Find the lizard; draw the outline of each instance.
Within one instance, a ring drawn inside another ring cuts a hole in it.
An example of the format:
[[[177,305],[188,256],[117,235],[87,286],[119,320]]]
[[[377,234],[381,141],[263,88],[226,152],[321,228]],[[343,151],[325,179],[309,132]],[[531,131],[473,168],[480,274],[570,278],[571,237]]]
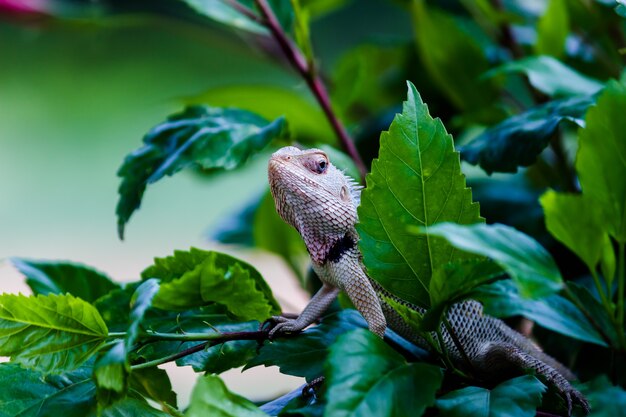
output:
[[[268,163],[268,178],[276,209],[281,218],[296,229],[304,241],[310,256],[313,269],[322,281],[322,286],[297,318],[275,316],[271,319],[274,325],[269,336],[300,331],[317,321],[341,291],[345,292],[355,307],[365,319],[370,331],[382,338],[388,326],[405,339],[428,350],[432,350],[423,338],[410,327],[386,300],[391,299],[422,314],[427,310],[396,297],[367,275],[357,243],[359,239],[355,226],[358,220],[357,209],[360,202],[361,186],[331,163],[326,153],[318,149],[301,150],[291,145],[274,152]],[[457,367],[468,367],[481,378],[487,380],[501,379],[503,374],[531,369],[555,387],[565,400],[569,416],[573,405],[578,404],[586,415],[590,410],[589,403],[581,393],[569,383],[576,378],[569,369],[542,351],[529,339],[507,326],[503,321],[483,314],[482,305],[476,300],[467,300],[452,305],[446,315],[452,328],[453,336],[442,326],[443,344]]]

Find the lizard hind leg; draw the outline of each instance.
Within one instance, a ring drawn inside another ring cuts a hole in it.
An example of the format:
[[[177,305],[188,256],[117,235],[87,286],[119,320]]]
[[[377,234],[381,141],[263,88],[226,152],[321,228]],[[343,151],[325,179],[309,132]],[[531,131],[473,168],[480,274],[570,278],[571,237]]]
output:
[[[510,343],[499,343],[491,342],[486,344],[473,361],[477,369],[488,372],[488,375],[500,375],[503,373],[519,371],[526,369],[532,369],[539,375],[545,377],[548,382],[556,387],[565,400],[567,405],[568,415],[571,415],[572,405],[576,404],[580,406],[586,415],[590,412],[590,408],[589,404],[582,394],[571,385],[568,380],[555,369],[549,365],[520,349],[516,346]]]

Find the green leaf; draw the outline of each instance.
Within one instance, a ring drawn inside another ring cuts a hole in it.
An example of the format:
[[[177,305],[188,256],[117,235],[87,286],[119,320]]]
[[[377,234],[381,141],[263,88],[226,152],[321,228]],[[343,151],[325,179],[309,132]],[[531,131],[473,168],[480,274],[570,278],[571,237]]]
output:
[[[597,266],[604,254],[605,242],[608,236],[602,228],[603,216],[603,210],[600,206],[585,195],[576,195],[559,193],[549,190],[541,196],[540,202],[544,210],[546,226],[551,234],[584,261],[590,271],[595,272]],[[607,278],[612,279],[612,276]]]
[[[422,328],[428,331],[432,331],[436,330],[447,307],[470,297],[475,289],[499,276],[503,276],[503,271],[496,263],[484,260],[472,260],[456,264],[449,264],[435,269],[432,276],[429,287],[430,299],[431,307],[423,317]]]
[[[120,394],[124,394],[128,389],[129,384],[130,364],[128,356],[139,336],[139,327],[142,322],[147,309],[151,306],[153,298],[157,293],[159,289],[159,285],[157,279],[150,279],[143,282],[136,290],[131,300],[131,308],[129,318],[129,325],[124,339],[119,341],[108,351],[101,356],[97,361],[94,368],[94,375],[99,391],[99,397],[114,397]],[[105,398],[104,403],[109,402]]]
[[[517,61],[508,62],[488,72],[487,75],[493,75],[505,73],[518,72],[524,73],[533,87],[545,94],[552,96],[574,96],[581,95],[590,96],[601,90],[605,85],[599,81],[581,74],[553,57],[543,55],[525,58]]]
[[[156,182],[166,175],[172,175],[185,168],[196,166],[209,170],[231,170],[243,164],[255,153],[261,150],[272,140],[283,135],[286,129],[285,119],[280,118],[270,123],[261,117],[253,113],[237,109],[214,108],[206,106],[192,106],[186,108],[183,112],[169,117],[168,120],[152,129],[143,139],[144,146],[127,155],[117,174],[123,179],[119,189],[120,198],[116,210],[118,218],[118,233],[123,239],[124,228],[131,215],[140,205],[143,194],[148,184]]]
[[[474,111],[492,105],[496,97],[496,91],[491,82],[480,77],[490,68],[487,59],[480,45],[475,38],[462,29],[464,25],[455,20],[452,16],[427,5],[425,1],[421,0],[412,2],[412,13],[414,24],[416,45],[422,62],[431,77],[437,84],[439,88],[452,102],[458,108],[465,111]]]
[[[154,301],[154,306],[163,309],[188,309],[215,303],[225,306],[231,314],[243,321],[254,320],[262,321],[280,312],[280,308],[269,287],[255,268],[244,262],[225,254],[191,248],[189,252],[175,251],[173,256],[155,259],[155,264],[141,273],[144,279],[152,277],[161,279],[163,283]]]
[[[491,390],[472,386],[451,392],[437,399],[436,404],[442,417],[463,417],[467,416],[478,417],[535,417],[536,409],[541,403],[542,395],[546,388],[535,376],[526,375],[503,382]]]
[[[561,289],[563,285],[562,277],[551,255],[537,242],[529,236],[510,227],[499,224],[490,225],[482,224],[464,226],[452,223],[441,223],[427,229],[428,234],[445,238],[451,245],[468,252],[489,257],[506,271],[516,283],[522,296],[528,298],[540,298],[551,294]]]
[[[546,10],[537,23],[537,41],[535,47],[537,54],[551,55],[557,57],[562,57],[565,53],[566,39],[570,32],[569,21],[569,14],[566,0],[549,0],[548,5]]]
[[[581,386],[581,390],[589,400],[592,408],[591,414],[588,417],[626,417],[626,391],[621,387],[612,385],[606,375],[601,375],[595,379]]]
[[[91,375],[91,367],[84,366],[74,371],[57,376],[53,375],[45,376],[38,372],[24,368],[12,363],[1,363],[0,368],[0,382],[4,388],[0,392],[0,417],[32,416],[41,417],[63,416],[68,417],[83,417],[96,414],[95,387]]]
[[[331,127],[323,112],[310,95],[304,91],[279,86],[265,85],[243,85],[239,84],[233,85],[219,86],[208,89],[198,95],[184,98],[184,103],[188,105],[199,104],[207,104],[217,107],[235,107],[255,113],[264,118],[270,120],[283,116],[289,121],[289,131],[297,138],[299,142],[309,144],[312,139],[333,143],[336,139]]]
[[[518,166],[528,166],[533,164],[538,156],[549,143],[550,139],[564,120],[580,125],[584,124],[582,118],[590,105],[595,101],[592,97],[583,96],[568,99],[556,100],[547,103],[530,109],[523,113],[510,117],[497,125],[488,129],[467,144],[459,147],[462,159],[474,165],[479,164],[487,173],[498,172],[517,172]]]
[[[569,337],[602,346],[606,346],[605,342],[585,316],[573,303],[559,295],[554,294],[539,300],[531,300],[521,297],[517,288],[509,281],[503,281],[479,288],[473,296],[483,303],[485,314],[497,317],[508,317],[520,315],[536,322],[538,325]],[[587,309],[593,311],[594,318],[598,314],[605,316],[604,309],[588,294],[582,294],[580,298]],[[573,289],[571,282],[568,286]]]
[[[10,356],[12,360],[30,368],[34,368],[49,373],[57,373],[75,369],[88,359],[101,345],[108,334],[108,329],[98,312],[93,306],[71,295],[23,296],[25,295],[4,294],[0,296],[0,356]]]
[[[69,293],[88,302],[92,302],[113,290],[118,289],[119,285],[115,283],[105,274],[83,265],[69,262],[42,261],[19,258],[11,258],[11,262],[19,272],[26,276],[26,282],[35,294],[56,294]]]
[[[88,417],[167,417],[171,415],[159,410],[155,409],[146,402],[135,398],[125,398],[107,407],[99,414],[95,412]]]
[[[379,338],[367,330],[360,329],[342,335],[331,348],[326,370],[327,384],[327,405],[325,415],[336,417],[378,417],[408,415],[419,417],[427,407],[435,403],[435,394],[443,380],[442,370],[435,366],[422,363],[407,363],[401,355],[389,347]]]
[[[368,274],[394,295],[419,306],[428,307],[430,302],[428,290],[433,269],[438,265],[475,257],[457,250],[451,245],[440,239],[434,239],[428,234],[420,236],[410,234],[407,229],[411,226],[423,226],[427,228],[436,222],[451,221],[466,224],[484,221],[480,218],[478,204],[472,202],[471,190],[465,187],[465,179],[461,171],[458,153],[454,151],[453,141],[440,120],[432,118],[414,86],[408,82],[408,99],[404,104],[403,113],[396,116],[388,132],[381,134],[379,158],[373,161],[371,173],[366,176],[367,188],[362,192],[357,229],[361,238],[359,244]]]
[[[208,375],[198,380],[193,390],[190,405],[186,413],[186,417],[204,417],[208,416],[231,417],[268,417],[265,413],[260,410],[250,401],[229,391],[219,377],[212,375]]]
[[[137,369],[132,372],[130,376],[130,389],[141,394],[143,396],[151,399],[160,404],[162,408],[171,407],[177,408],[177,394],[173,392],[170,380],[166,371],[155,367],[149,368]]]
[[[278,339],[269,344],[264,344],[261,348],[259,354],[247,363],[245,370],[260,365],[269,366],[278,366],[282,374],[304,377],[309,381],[323,375],[323,368],[331,346],[340,335],[357,328],[363,328],[365,323],[360,318],[354,309],[346,309],[335,315],[325,318],[320,325],[306,330],[295,339]]]
[[[567,285],[571,295],[577,300],[577,304],[583,306],[591,318],[603,332],[609,340],[612,346],[617,346],[619,343],[617,333],[611,318],[607,315],[606,310],[597,296],[594,295],[585,287],[576,283],[570,282]],[[573,314],[568,317],[576,319],[580,314]],[[604,345],[604,343],[593,342],[597,344]]]
[[[579,148],[576,161],[576,167],[583,192],[605,210],[604,223],[604,229],[612,235],[618,242],[626,243],[626,180],[626,121],[621,110],[626,108],[626,85],[611,80],[598,99],[596,106],[590,108],[586,117],[586,127],[579,132]]]

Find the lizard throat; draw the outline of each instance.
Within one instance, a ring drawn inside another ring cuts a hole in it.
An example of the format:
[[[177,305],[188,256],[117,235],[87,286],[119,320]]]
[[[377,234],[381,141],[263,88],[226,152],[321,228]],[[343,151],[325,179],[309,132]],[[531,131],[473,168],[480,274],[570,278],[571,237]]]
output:
[[[324,263],[331,262],[335,263],[339,262],[345,253],[355,248],[356,244],[355,240],[351,237],[349,233],[346,233],[342,238],[337,240],[331,247],[324,257]]]

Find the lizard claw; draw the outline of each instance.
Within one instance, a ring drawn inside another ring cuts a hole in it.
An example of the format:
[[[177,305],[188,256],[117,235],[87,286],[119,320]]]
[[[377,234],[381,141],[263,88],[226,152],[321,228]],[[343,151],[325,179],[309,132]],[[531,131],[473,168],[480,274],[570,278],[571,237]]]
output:
[[[571,397],[573,401],[573,403],[578,405],[582,408],[584,415],[588,415],[590,413],[591,409],[590,405],[586,398],[578,391],[574,389],[568,394],[572,396]],[[571,413],[571,406],[569,410]]]
[[[325,381],[325,376],[321,376],[314,379],[310,382],[305,385],[302,390],[302,396],[306,398],[306,397],[310,397],[314,396],[317,388]]]
[[[298,319],[295,319],[282,316],[272,316],[260,325],[260,330],[265,330],[265,329],[269,331],[268,338],[270,341],[280,334],[287,333],[293,333],[301,331],[306,326],[302,326]]]

